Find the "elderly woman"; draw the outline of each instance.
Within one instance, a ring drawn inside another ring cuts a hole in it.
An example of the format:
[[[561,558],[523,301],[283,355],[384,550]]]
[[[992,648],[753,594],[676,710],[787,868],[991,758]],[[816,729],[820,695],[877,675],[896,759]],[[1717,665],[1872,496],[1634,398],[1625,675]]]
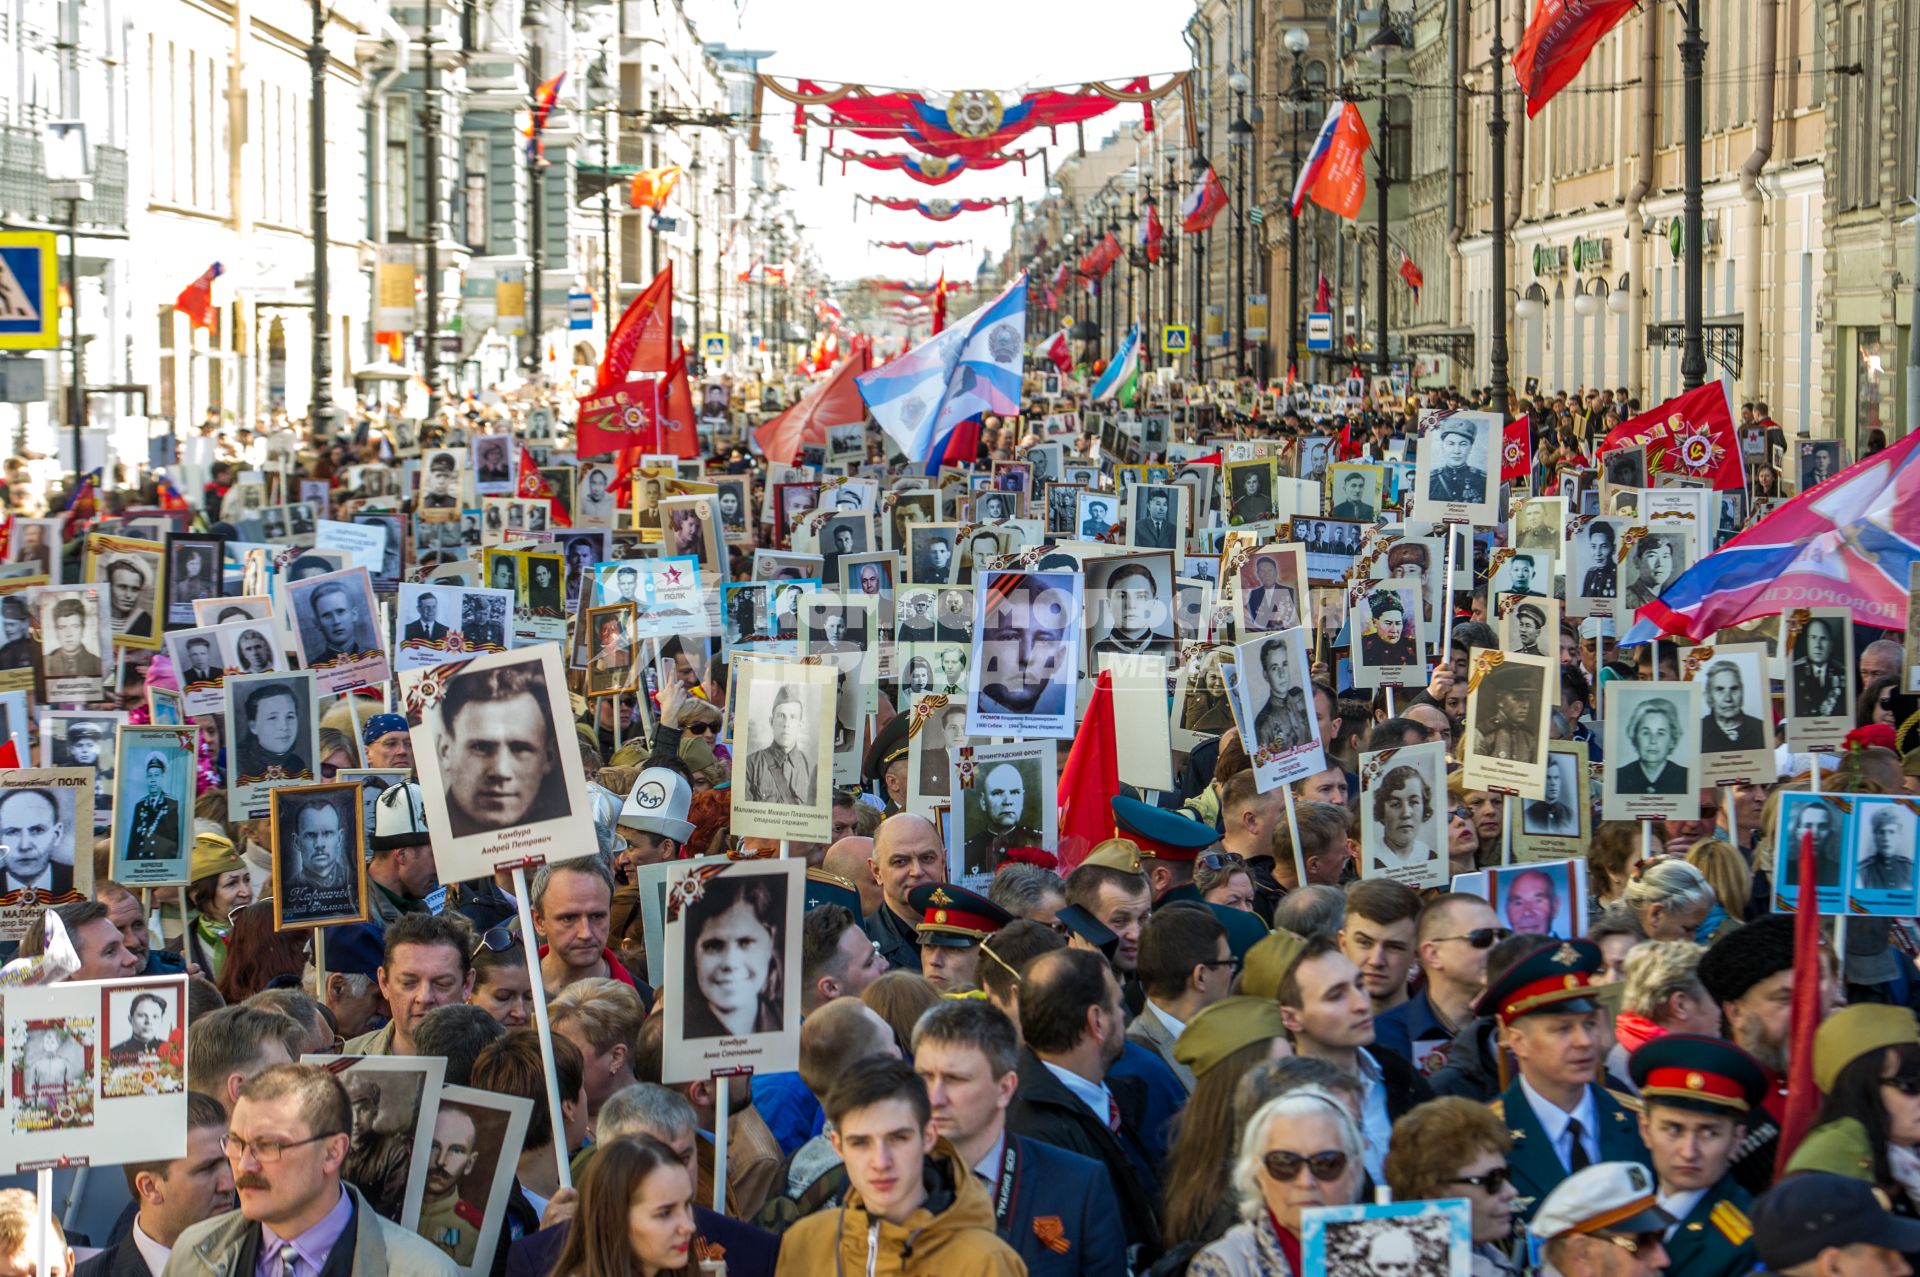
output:
[[[1195,860],[1193,885],[1207,903],[1245,911],[1254,910],[1255,886],[1251,871],[1242,857],[1231,853],[1215,852],[1202,854]]]
[[[1813,1078],[1825,1097],[1815,1125],[1793,1154],[1786,1173],[1815,1170],[1866,1180],[1885,1192],[1901,1215],[1920,1215],[1920,1027],[1909,1007],[1862,1003],[1831,1014],[1815,1033]]]
[[[1645,1043],[1670,1032],[1719,1036],[1721,1024],[1721,1009],[1696,973],[1704,948],[1689,940],[1651,940],[1632,947],[1625,956],[1621,1006],[1614,1020],[1616,1044],[1609,1056],[1609,1070],[1619,1077],[1627,1077],[1627,1057]]]
[[[1477,1277],[1510,1277],[1521,1270],[1512,1263],[1511,1247],[1515,1224],[1514,1205],[1517,1195],[1508,1175],[1511,1140],[1506,1126],[1485,1105],[1451,1095],[1418,1105],[1395,1122],[1384,1172],[1396,1202],[1466,1198],[1471,1208],[1472,1273]]]
[[[1693,792],[1687,769],[1672,760],[1682,738],[1683,724],[1674,702],[1663,695],[1641,700],[1629,718],[1626,737],[1635,757],[1620,766],[1616,780],[1618,792],[1625,795],[1689,794]]]
[[[1364,1174],[1360,1128],[1347,1107],[1326,1090],[1303,1086],[1263,1104],[1244,1130],[1230,1180],[1242,1221],[1196,1255],[1187,1271],[1190,1277],[1291,1277],[1302,1272],[1299,1236],[1304,1209],[1354,1203]]]
[[[1634,915],[1649,940],[1694,940],[1717,902],[1713,888],[1697,868],[1679,858],[1662,858],[1639,864],[1630,874],[1623,893],[1622,901]]]

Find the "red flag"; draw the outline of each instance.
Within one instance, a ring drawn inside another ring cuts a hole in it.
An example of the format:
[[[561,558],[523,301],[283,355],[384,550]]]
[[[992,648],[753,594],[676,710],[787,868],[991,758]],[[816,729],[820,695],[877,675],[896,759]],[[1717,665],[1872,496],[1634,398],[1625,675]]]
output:
[[[1533,14],[1513,56],[1514,77],[1527,98],[1527,116],[1532,118],[1581,71],[1595,44],[1635,8],[1635,0],[1537,0]]]
[[[671,341],[672,265],[671,261],[625,310],[610,336],[592,393],[582,398],[576,424],[577,454],[582,457],[618,452],[627,445],[657,439],[658,383],[629,381],[631,372],[665,373],[671,370],[673,355]]]
[[[946,326],[948,286],[943,266],[934,293],[934,310],[932,324],[932,333],[937,336]]]
[[[809,445],[825,446],[827,426],[865,421],[866,405],[853,380],[872,366],[868,340],[856,337],[852,351],[827,380],[810,391],[802,400],[757,427],[753,436],[765,457],[790,465],[802,449]]]
[[[1182,202],[1182,231],[1190,235],[1210,230],[1219,212],[1229,206],[1228,194],[1212,167],[1208,167],[1203,176],[1201,184],[1188,194]]]
[[[1156,203],[1150,199],[1146,204],[1146,215],[1142,222],[1138,233],[1149,263],[1157,263],[1160,259],[1164,234],[1164,228],[1158,216]]]
[[[942,465],[973,465],[979,457],[979,442],[982,423],[978,415],[956,424],[949,436],[942,458]]]
[[[1039,345],[1039,353],[1048,358],[1063,375],[1072,375],[1072,356],[1066,332],[1063,328],[1055,333]]]
[[[1058,850],[1063,872],[1072,872],[1099,842],[1116,836],[1111,799],[1119,790],[1118,764],[1111,670],[1101,671],[1066,760],[1061,769],[1057,788],[1058,814]]]
[[[1523,414],[1505,426],[1502,449],[1501,482],[1507,482],[1526,479],[1531,473],[1532,459],[1530,422],[1528,414]]]
[[[659,419],[659,452],[670,453],[682,458],[694,458],[700,455],[696,405],[691,394],[684,345],[680,345],[670,370],[661,380],[661,403]]]
[[[558,499],[546,479],[540,472],[530,452],[522,446],[518,451],[518,473],[516,483],[516,497],[532,500],[544,499],[549,503],[550,523],[562,528],[571,528],[569,513]]]
[[[174,309],[187,315],[194,329],[210,329],[214,323],[215,311],[211,296],[213,281],[224,273],[223,264],[216,261],[194,281],[184,288],[177,296]]]
[[[1408,254],[1402,251],[1398,271],[1399,275],[1407,283],[1417,303],[1419,293],[1424,284],[1424,275]]]
[[[1645,446],[1649,476],[1663,471],[1709,480],[1715,490],[1742,490],[1745,485],[1745,471],[1726,386],[1719,382],[1711,382],[1660,404],[1640,416],[1623,422],[1607,434],[1599,447],[1599,456],[1623,447]]]
[[[1789,1086],[1776,1155],[1776,1175],[1783,1175],[1794,1152],[1812,1126],[1821,1102],[1821,1093],[1813,1080],[1815,1034],[1821,1020],[1823,968],[1820,952],[1821,936],[1818,902],[1811,886],[1818,880],[1818,865],[1811,831],[1801,834],[1799,882],[1804,885],[1797,899],[1794,924],[1794,965],[1796,974],[1792,986],[1788,1074]]]
[[[1331,285],[1329,279],[1322,273],[1318,273],[1317,278],[1313,310],[1320,312],[1325,312],[1329,310],[1331,297]]]
[[[1338,124],[1330,141],[1325,162],[1307,194],[1313,202],[1343,218],[1357,218],[1367,190],[1365,163],[1371,139],[1356,102],[1347,102],[1344,107]]]

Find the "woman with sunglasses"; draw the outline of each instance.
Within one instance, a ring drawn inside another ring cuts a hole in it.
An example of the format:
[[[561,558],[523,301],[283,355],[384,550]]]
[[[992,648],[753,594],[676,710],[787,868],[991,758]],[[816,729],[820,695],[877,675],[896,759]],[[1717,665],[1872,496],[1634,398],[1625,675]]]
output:
[[[477,938],[471,957],[475,985],[465,1001],[482,1009],[497,1022],[509,1030],[525,1027],[532,1022],[532,989],[524,947],[506,924],[488,930]]]
[[[1816,1031],[1814,1046],[1814,1079],[1825,1097],[1815,1126],[1793,1154],[1786,1174],[1816,1169],[1868,1181],[1887,1193],[1897,1214],[1920,1216],[1920,1025],[1909,1007],[1863,1003],[1834,1012]]]
[[[1354,1203],[1365,1172],[1361,1158],[1361,1133],[1349,1110],[1329,1093],[1317,1087],[1303,1087],[1284,1094],[1262,1106],[1245,1129],[1230,1179],[1242,1220],[1217,1241],[1198,1252],[1188,1269],[1189,1277],[1286,1277],[1302,1272],[1299,1236],[1303,1209]]]
[[[1513,1261],[1514,1209],[1517,1193],[1510,1180],[1507,1159],[1512,1146],[1506,1127],[1485,1105],[1452,1095],[1416,1106],[1395,1123],[1385,1164],[1386,1179],[1396,1202],[1463,1198],[1470,1202],[1474,1277],[1510,1277],[1520,1271]]]
[[[1480,840],[1471,809],[1463,805],[1456,805],[1448,813],[1448,843],[1450,875],[1455,876],[1477,872]]]

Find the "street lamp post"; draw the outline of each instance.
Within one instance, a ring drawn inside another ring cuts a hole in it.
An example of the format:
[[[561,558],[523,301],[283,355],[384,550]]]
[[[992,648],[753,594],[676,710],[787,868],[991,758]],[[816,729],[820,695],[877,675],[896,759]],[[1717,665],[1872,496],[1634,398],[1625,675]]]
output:
[[[1246,168],[1252,129],[1245,112],[1245,96],[1251,82],[1245,72],[1236,70],[1227,79],[1236,96],[1236,117],[1228,126],[1229,150],[1233,160],[1235,180],[1233,270],[1235,292],[1234,365],[1236,376],[1247,375],[1246,316],[1248,287],[1246,263]]]
[[[542,242],[544,235],[543,185],[539,138],[539,89],[542,71],[539,6],[529,4],[525,10],[522,27],[527,49],[532,116],[532,136],[528,151],[530,219],[529,252],[529,276],[524,294],[527,299],[522,309],[528,317],[528,345],[522,360],[524,372],[531,382],[541,373],[543,336]]]
[[[1703,385],[1707,372],[1702,329],[1704,290],[1702,161],[1700,134],[1702,127],[1702,78],[1705,46],[1700,27],[1700,0],[1683,0],[1684,26],[1680,49],[1683,74],[1683,305],[1684,336],[1680,368],[1683,389],[1692,390]]]
[[[614,181],[611,165],[611,132],[612,112],[610,103],[603,100],[597,104],[599,119],[599,145],[603,184],[600,205],[602,276],[601,302],[607,334],[611,335],[612,328],[618,317],[618,305],[611,274],[611,197]],[[589,74],[589,94],[597,89],[604,95],[610,96],[611,85],[608,74],[610,59],[610,45],[604,40],[601,46],[601,61],[595,64]]]
[[[695,350],[694,367],[696,374],[704,371],[704,350],[701,282],[702,253],[698,215],[699,181],[706,167],[697,150],[689,162],[687,169],[692,188],[688,193],[688,204],[693,240],[693,259],[692,284],[694,315],[693,334]]]
[[[1508,249],[1506,199],[1507,188],[1506,163],[1508,124],[1505,112],[1504,0],[1494,0],[1493,31],[1490,62],[1493,79],[1493,92],[1489,130],[1491,146],[1492,312],[1490,319],[1489,367],[1493,406],[1504,423],[1509,413],[1509,358],[1507,332],[1508,285],[1507,280]]]
[[[1201,379],[1204,361],[1200,350],[1205,343],[1206,323],[1205,296],[1207,238],[1211,235],[1211,230],[1193,237],[1193,254],[1190,270],[1193,280],[1193,313],[1202,330],[1202,341],[1189,341],[1193,367],[1192,374],[1196,380]],[[1202,181],[1210,165],[1204,156],[1196,154],[1193,161],[1193,177],[1196,183]]]
[[[1282,39],[1292,59],[1289,99],[1291,126],[1290,172],[1297,186],[1303,158],[1301,151],[1301,124],[1306,104],[1303,69],[1303,56],[1311,39],[1303,28],[1288,29]],[[1299,250],[1300,218],[1298,211],[1290,211],[1288,226],[1288,313],[1287,366],[1290,370],[1298,362],[1300,347],[1300,297],[1299,286],[1300,264]]]
[[[426,24],[423,39],[425,54],[422,123],[424,135],[426,190],[425,299],[424,358],[428,397],[428,418],[437,418],[441,405],[441,375],[438,341],[440,294],[439,246],[442,232],[441,212],[439,139],[441,125],[435,71],[435,29],[431,17]]]
[[[1384,374],[1388,367],[1388,259],[1390,195],[1392,180],[1390,161],[1390,100],[1388,90],[1388,67],[1396,49],[1404,48],[1404,41],[1396,29],[1388,25],[1368,42],[1368,52],[1378,60],[1380,71],[1380,106],[1378,116],[1379,138],[1377,156],[1377,237],[1375,269],[1375,321],[1376,339],[1375,362],[1377,371]]]
[[[311,0],[312,37],[307,51],[310,75],[310,130],[311,210],[313,249],[313,282],[311,376],[310,425],[316,433],[329,434],[333,411],[331,396],[332,365],[328,297],[328,243],[325,156],[325,81],[327,58],[324,36],[330,8],[320,0]]]

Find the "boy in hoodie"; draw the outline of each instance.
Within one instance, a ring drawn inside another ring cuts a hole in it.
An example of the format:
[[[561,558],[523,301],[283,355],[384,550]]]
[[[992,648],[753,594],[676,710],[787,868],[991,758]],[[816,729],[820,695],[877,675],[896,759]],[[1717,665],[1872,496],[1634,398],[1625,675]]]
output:
[[[934,1133],[927,1087],[904,1060],[874,1056],[853,1064],[831,1090],[825,1104],[834,1147],[843,1160],[851,1186],[842,1205],[799,1220],[782,1239],[776,1277],[832,1272],[861,1272],[878,1276],[1017,1277],[1026,1271],[1016,1253],[996,1234],[993,1209],[986,1192],[949,1142]]]

